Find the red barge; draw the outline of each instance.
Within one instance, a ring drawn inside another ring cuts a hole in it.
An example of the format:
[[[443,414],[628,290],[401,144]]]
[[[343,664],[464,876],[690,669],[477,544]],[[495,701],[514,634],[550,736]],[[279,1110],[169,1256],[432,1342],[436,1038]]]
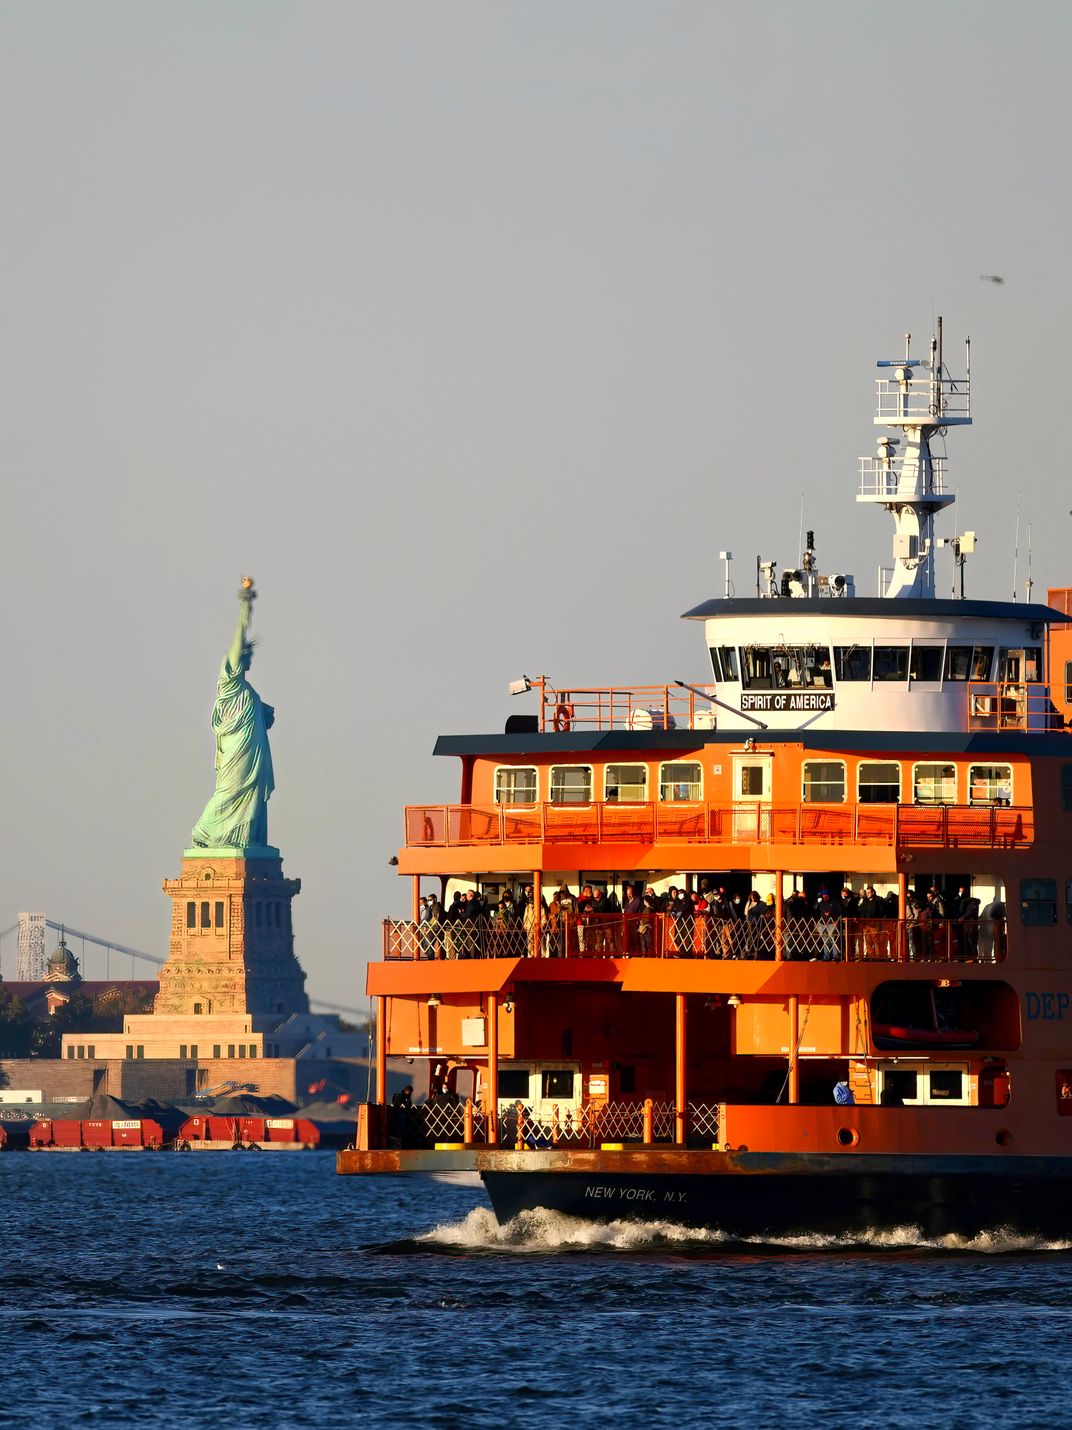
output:
[[[964,599],[964,564],[975,537],[937,538],[934,520],[955,501],[933,440],[971,421],[969,362],[955,381],[943,362],[940,328],[926,355],[879,363],[877,456],[862,460],[857,501],[886,509],[894,519],[893,559],[878,597],[857,596],[852,575],[820,572],[812,539],[792,570],[758,558],[754,597],[726,591],[685,614],[703,629],[712,678],[695,684],[563,690],[527,677],[510,690],[536,694],[537,714],[511,717],[503,734],[440,737],[435,752],[461,761],[458,804],[408,807],[398,869],[412,885],[412,919],[384,921],[382,958],[367,970],[375,1010],[376,1100],[361,1108],[356,1145],[337,1157],[343,1175],[476,1169],[501,1221],[538,1206],[590,1218],[646,1217],[746,1234],[918,1226],[931,1235],[1004,1227],[1065,1235],[1072,1176],[1072,588],[1050,590],[1047,604]],[[436,1094],[414,1110],[387,1107],[387,1058],[427,1060]],[[446,918],[457,892],[476,915]]]

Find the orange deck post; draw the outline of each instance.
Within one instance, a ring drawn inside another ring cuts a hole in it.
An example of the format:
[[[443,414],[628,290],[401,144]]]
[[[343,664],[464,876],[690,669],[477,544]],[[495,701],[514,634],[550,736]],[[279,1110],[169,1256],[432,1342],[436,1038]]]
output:
[[[420,897],[420,875],[413,875],[411,879],[411,916],[414,924],[419,923],[420,907],[419,903]]]
[[[387,1101],[386,1048],[386,1015],[387,997],[382,995],[376,995],[375,1037],[375,1051],[376,1067],[375,1082],[377,1103],[385,1106]]]
[[[782,961],[784,957],[783,934],[784,903],[783,890],[784,875],[782,871],[777,871],[775,877],[775,955],[776,961]]]
[[[650,1097],[645,1100],[643,1107],[643,1145],[650,1146],[653,1142],[653,1101]]]
[[[798,1029],[799,1015],[799,1002],[798,995],[789,995],[789,1046],[788,1069],[788,1103],[794,1105],[799,1102],[799,1082],[798,1049],[799,1033]]]
[[[675,994],[676,1013],[675,1028],[675,1143],[681,1146],[685,1145],[686,1137],[687,1105],[686,1070],[686,995],[682,993]]]
[[[489,994],[487,1007],[488,1027],[488,1085],[487,1142],[494,1145],[498,1142],[498,1008],[498,998],[496,994]]]
[[[469,1145],[474,1142],[474,1112],[472,1098],[467,1098],[464,1105],[463,1122],[463,1139],[465,1144]]]

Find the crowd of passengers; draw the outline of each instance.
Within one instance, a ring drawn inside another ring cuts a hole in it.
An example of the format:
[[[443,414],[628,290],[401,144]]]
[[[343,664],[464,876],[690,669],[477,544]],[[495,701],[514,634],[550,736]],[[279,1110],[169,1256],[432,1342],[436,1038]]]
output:
[[[621,901],[613,890],[586,883],[576,895],[564,884],[539,903],[539,917],[532,883],[515,893],[505,889],[495,906],[478,890],[457,891],[446,909],[434,893],[420,897],[417,956],[425,959],[626,954],[733,959],[771,959],[775,958],[774,895],[733,892],[704,878],[693,891],[671,886],[663,894],[637,882],[623,884]],[[845,954],[848,935],[853,957],[891,957],[900,907],[896,891],[880,895],[870,882],[857,891],[846,883],[839,896],[823,888],[813,904],[799,888],[784,899],[783,957],[838,962]],[[946,956],[975,957],[979,951],[980,902],[965,885],[949,900],[933,885],[921,899],[911,892],[906,896],[904,958],[921,961]],[[1005,906],[991,903],[985,912],[988,921],[1003,918]]]

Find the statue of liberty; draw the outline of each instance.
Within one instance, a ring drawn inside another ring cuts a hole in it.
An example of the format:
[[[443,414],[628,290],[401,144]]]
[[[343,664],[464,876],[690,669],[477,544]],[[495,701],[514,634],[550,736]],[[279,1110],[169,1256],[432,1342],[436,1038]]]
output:
[[[253,652],[253,642],[247,635],[255,592],[252,578],[242,577],[239,619],[228,651],[221,665],[211,725],[216,737],[216,788],[193,830],[192,843],[197,848],[264,848],[268,844],[267,803],[275,787],[268,732],[274,721],[274,708],[264,703],[246,679]]]

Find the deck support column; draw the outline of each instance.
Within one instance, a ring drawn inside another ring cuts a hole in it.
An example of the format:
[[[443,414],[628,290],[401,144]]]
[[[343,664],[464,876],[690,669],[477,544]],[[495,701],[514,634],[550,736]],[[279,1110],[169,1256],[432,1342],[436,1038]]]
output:
[[[542,870],[536,869],[533,873],[532,881],[534,906],[533,915],[532,935],[533,945],[530,951],[530,956],[539,957],[542,950]]]
[[[498,995],[493,993],[488,995],[487,1011],[488,1027],[488,1093],[487,1128],[486,1139],[489,1144],[498,1144],[498,1127],[497,1108],[499,1097],[498,1063],[499,1059],[498,1044]]]
[[[687,1133],[686,1042],[686,994],[678,993],[675,998],[675,1143],[680,1146],[685,1146]]]
[[[385,1107],[387,1103],[386,1045],[386,1017],[387,997],[382,995],[376,995],[375,1006],[375,1075],[376,1101]]]
[[[784,957],[783,926],[784,912],[784,904],[783,889],[784,875],[783,871],[777,871],[775,875],[775,900],[774,911],[775,927],[774,931],[775,953],[775,961],[782,961]]]
[[[788,1067],[788,1101],[792,1106],[799,1102],[799,1076],[798,1053],[799,1032],[798,1028],[799,1018],[799,996],[792,993],[789,997],[789,1044]]]
[[[413,875],[411,878],[411,914],[413,924],[419,924],[420,908],[419,902],[420,898],[420,875]]]

